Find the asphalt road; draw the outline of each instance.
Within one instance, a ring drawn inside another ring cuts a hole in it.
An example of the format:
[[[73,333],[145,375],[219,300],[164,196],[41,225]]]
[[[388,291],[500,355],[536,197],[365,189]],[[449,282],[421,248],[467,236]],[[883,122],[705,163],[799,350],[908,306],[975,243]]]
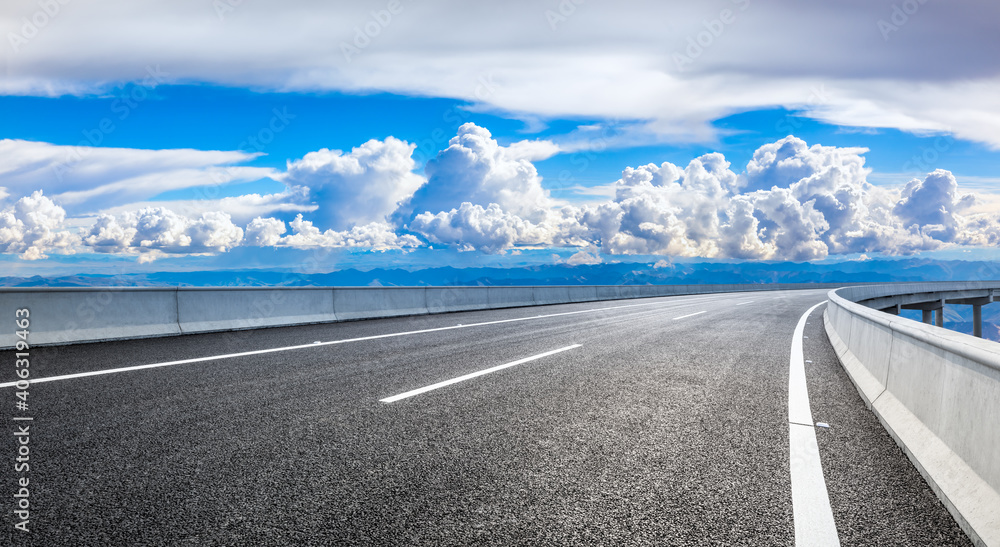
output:
[[[664,298],[537,307],[33,349],[32,378],[37,378],[300,345],[309,347],[31,385],[31,533],[13,530],[16,441],[4,442],[0,480],[8,506],[0,544],[23,545],[793,545],[794,539],[789,462],[788,388],[789,354],[795,324],[808,308],[825,299],[825,290]],[[858,396],[823,334],[820,306],[805,329],[806,372],[814,419],[831,425],[816,430],[831,505],[842,545],[967,545],[967,539]],[[563,351],[386,404],[383,399],[458,377],[559,349]],[[14,389],[0,389],[0,414],[13,432]],[[428,329],[424,332],[330,344],[312,344]]]

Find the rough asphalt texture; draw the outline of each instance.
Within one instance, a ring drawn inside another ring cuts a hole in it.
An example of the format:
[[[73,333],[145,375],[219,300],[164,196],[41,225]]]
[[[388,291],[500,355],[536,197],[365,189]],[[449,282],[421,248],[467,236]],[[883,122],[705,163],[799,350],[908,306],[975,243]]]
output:
[[[788,454],[787,393],[790,343],[795,324],[806,308],[826,298],[824,290],[777,293],[680,297],[525,308],[34,349],[31,372],[37,377],[509,318],[636,304],[648,305],[320,347],[34,385],[32,389],[31,534],[16,532],[9,502],[1,545],[792,545],[793,533]],[[859,398],[822,333],[821,307],[812,317],[805,346],[813,415],[833,426],[817,434],[831,499],[843,545],[967,545],[965,536]],[[577,343],[581,347],[387,405],[380,398]],[[13,391],[0,389],[0,416],[12,425]],[[4,464],[0,481],[13,494],[13,465]],[[0,456],[12,462],[16,448],[9,439]]]
[[[816,428],[826,482],[842,545],[973,545],[968,539],[873,413],[865,407],[863,400],[838,360],[825,332],[822,316],[825,305],[813,313],[805,330],[804,357],[814,363],[806,363],[807,381],[814,421],[829,423],[830,429]],[[872,521],[883,523],[881,531],[871,529]]]

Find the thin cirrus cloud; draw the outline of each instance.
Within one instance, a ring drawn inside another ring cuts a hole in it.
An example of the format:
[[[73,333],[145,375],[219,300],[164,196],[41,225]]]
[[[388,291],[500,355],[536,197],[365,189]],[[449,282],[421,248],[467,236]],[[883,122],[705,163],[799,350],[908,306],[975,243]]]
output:
[[[321,208],[311,201],[309,188],[302,186],[291,186],[282,191],[269,194],[252,193],[213,199],[164,200],[136,202],[100,210],[96,213],[114,216],[136,211],[140,209],[162,207],[189,217],[194,217],[206,212],[222,212],[228,214],[234,222],[245,224],[258,217],[285,214],[311,213]],[[210,187],[201,189],[205,194],[221,192],[223,188]]]
[[[13,194],[26,195],[40,188],[54,198],[73,215],[124,205],[151,198],[167,191],[248,182],[276,175],[273,169],[241,165],[257,156],[241,151],[208,151],[185,149],[153,150],[56,145],[48,143],[13,139],[0,139],[0,184]]]
[[[210,3],[194,0],[148,2],[138,11],[128,1],[106,1],[101,6],[115,18],[99,17],[77,5],[65,5],[36,32],[22,27],[40,9],[35,2],[13,2],[0,18],[0,34],[9,37],[11,51],[0,93],[28,95],[94,94],[120,82],[140,80],[158,66],[159,83],[192,82],[283,91],[386,91],[410,95],[457,98],[528,120],[575,118],[620,120],[628,130],[620,138],[710,142],[719,135],[710,122],[731,113],[783,106],[837,125],[945,132],[1000,149],[997,93],[1000,69],[995,60],[1000,44],[993,22],[1000,19],[1000,4],[967,0],[951,2],[849,0],[835,3],[821,2],[728,0],[715,3],[671,1],[616,3],[564,2],[547,6],[525,0],[499,3],[463,2],[401,2],[393,13],[367,5],[310,1],[285,2],[280,13],[261,3]]]
[[[172,210],[169,203],[143,203],[116,214],[89,211],[82,217],[71,217],[58,201],[39,190],[20,197],[5,188],[0,214],[0,251],[36,260],[50,253],[90,252],[137,255],[143,262],[170,255],[224,253],[236,247],[354,247],[380,251],[409,249],[428,245],[495,254],[525,248],[576,247],[574,262],[593,262],[606,255],[655,255],[747,259],[815,260],[834,255],[869,253],[903,255],[960,245],[985,246],[1000,243],[1000,214],[977,209],[978,195],[961,191],[957,179],[948,171],[938,169],[899,188],[871,185],[863,149],[811,145],[793,135],[759,147],[745,167],[736,171],[721,153],[704,154],[682,167],[668,162],[627,167],[612,185],[614,196],[601,202],[575,205],[553,199],[521,144],[501,146],[485,127],[465,124],[427,166],[426,177],[413,173],[413,146],[399,139],[372,140],[348,152],[324,150],[288,163],[288,170],[274,176],[289,185],[286,192],[208,200],[189,209]],[[227,200],[248,203],[240,217],[214,207]],[[295,214],[294,218],[249,215],[260,208]],[[340,212],[343,207],[352,209],[349,217]]]

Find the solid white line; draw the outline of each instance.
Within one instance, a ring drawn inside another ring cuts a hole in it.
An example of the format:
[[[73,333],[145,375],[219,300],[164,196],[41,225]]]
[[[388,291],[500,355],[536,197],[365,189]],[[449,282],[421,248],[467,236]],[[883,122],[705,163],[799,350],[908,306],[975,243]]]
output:
[[[707,312],[705,311],[700,311],[698,312],[678,317],[673,318],[673,320],[677,320],[684,319],[690,317],[696,316]]]
[[[472,373],[434,384],[382,399],[379,402],[391,403],[443,387],[501,370],[532,361],[555,354],[580,347],[580,343],[565,347],[497,366]]]
[[[745,302],[738,303],[735,305],[740,306],[742,305],[754,303],[756,301],[743,301]]]
[[[805,320],[816,308],[827,301],[823,301],[809,309],[800,319],[794,332],[791,350],[789,376],[789,421],[807,424],[813,424],[808,394],[804,366],[803,339]]]
[[[524,317],[476,323],[377,335],[332,341],[266,349],[157,363],[85,372],[49,377],[30,379],[30,384],[40,383],[141,370],[256,355],[364,341],[476,327],[587,313],[644,306],[670,304],[682,304],[675,301],[658,301],[635,304],[631,304]],[[0,388],[14,387],[17,381],[0,383]],[[690,295],[695,296],[713,297],[718,295]],[[687,307],[680,305],[674,308]],[[699,301],[706,298],[698,298]]]
[[[806,318],[826,300],[811,307],[800,319],[794,331],[790,358],[789,381],[789,418],[790,468],[795,536],[795,544],[799,546],[840,546],[839,538],[830,504],[813,424],[806,383],[804,358],[802,342]]]

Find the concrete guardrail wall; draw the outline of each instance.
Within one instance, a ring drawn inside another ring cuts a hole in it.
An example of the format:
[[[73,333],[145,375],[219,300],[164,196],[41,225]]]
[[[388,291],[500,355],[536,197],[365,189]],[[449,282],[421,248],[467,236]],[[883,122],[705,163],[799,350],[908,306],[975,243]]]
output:
[[[0,319],[9,317],[11,328],[0,330],[0,348],[12,348],[17,340],[13,323],[16,308],[30,309],[30,340],[33,345],[51,345],[320,323],[387,317],[646,297],[768,290],[829,288],[837,285],[821,284],[745,284],[738,285],[549,286],[459,287],[307,287],[258,288],[0,288]]]
[[[1000,283],[974,283],[923,283],[850,287],[831,291],[824,318],[827,332],[839,358],[866,402],[924,477],[966,533],[978,545],[1000,545],[1000,374],[1000,344],[877,311],[857,302],[893,295],[1000,288]]]

